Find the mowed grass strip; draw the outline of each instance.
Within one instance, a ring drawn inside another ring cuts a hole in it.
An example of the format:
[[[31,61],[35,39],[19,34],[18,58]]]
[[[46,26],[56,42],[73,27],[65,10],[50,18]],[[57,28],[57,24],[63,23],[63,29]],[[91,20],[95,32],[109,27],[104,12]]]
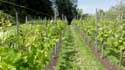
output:
[[[76,31],[74,27],[70,26],[69,26],[66,31],[64,37],[65,35],[63,42],[62,48],[60,52],[61,52],[60,55],[59,59],[58,60],[58,61],[56,68],[55,66],[56,70],[105,70],[104,66],[100,63],[96,57],[85,43],[83,40],[84,39],[80,36],[79,32]]]

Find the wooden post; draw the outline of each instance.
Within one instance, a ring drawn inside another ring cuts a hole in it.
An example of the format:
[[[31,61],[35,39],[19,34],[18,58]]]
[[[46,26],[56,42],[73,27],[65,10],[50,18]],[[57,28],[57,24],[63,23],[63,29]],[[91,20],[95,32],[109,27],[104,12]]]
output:
[[[25,22],[27,25],[28,20],[27,15],[25,18]]]
[[[95,36],[96,43],[96,47],[98,51],[98,15],[97,11],[98,11],[96,7],[96,15],[95,19],[96,29],[96,38]]]
[[[104,56],[104,42],[102,42],[101,53],[101,57],[103,60]]]
[[[16,12],[16,29],[18,35],[19,33],[19,27],[18,16],[18,12]]]
[[[120,69],[118,70],[122,70],[122,68],[123,60],[122,62],[123,58],[124,49],[120,49],[120,62],[119,60],[120,64],[119,62]],[[121,7],[119,15],[120,15],[119,20],[120,18],[120,23],[122,23],[123,19],[122,21],[123,17],[123,12],[122,7],[123,9],[122,4],[123,6],[123,1],[121,0],[120,3]],[[119,25],[120,27],[120,24]],[[122,30],[121,31],[122,33]]]
[[[57,17],[56,19],[57,15],[57,10],[55,6],[55,11],[54,20],[54,24],[56,24],[56,23]],[[54,57],[56,57],[57,52],[56,48],[57,50],[57,43],[54,48]]]
[[[41,19],[40,15],[39,18],[38,16],[39,20]]]
[[[54,20],[58,19],[57,18],[57,9],[55,5],[54,7]]]
[[[0,64],[2,61],[2,57],[0,55]]]
[[[15,48],[19,48],[19,21],[18,16],[18,12],[16,12],[16,27],[17,39],[17,47]]]
[[[119,68],[120,66],[119,70],[121,70],[122,65],[123,61],[122,63],[123,58],[123,54],[124,52],[122,48],[120,51],[120,57]]]
[[[65,20],[63,13],[62,15],[62,20]]]
[[[2,26],[2,33],[3,31],[2,36],[3,34],[2,38],[4,41],[4,30],[4,26]],[[3,46],[4,42],[3,40],[2,43]]]
[[[122,10],[123,6],[123,1],[121,0],[121,4],[120,2],[121,6],[121,17],[120,18],[122,23],[123,15],[123,8]]]
[[[56,57],[57,51],[57,43],[54,48],[54,57]]]

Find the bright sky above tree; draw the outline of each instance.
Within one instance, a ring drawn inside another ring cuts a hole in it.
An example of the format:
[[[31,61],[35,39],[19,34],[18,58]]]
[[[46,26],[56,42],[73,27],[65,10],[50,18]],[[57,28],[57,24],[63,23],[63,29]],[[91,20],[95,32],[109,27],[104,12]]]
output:
[[[78,7],[81,9],[83,9],[83,12],[86,13],[92,14],[95,13],[95,9],[98,8],[99,9],[103,9],[105,11],[112,7],[113,6],[120,3],[120,0],[78,0]],[[125,4],[125,0],[123,0],[124,5]]]

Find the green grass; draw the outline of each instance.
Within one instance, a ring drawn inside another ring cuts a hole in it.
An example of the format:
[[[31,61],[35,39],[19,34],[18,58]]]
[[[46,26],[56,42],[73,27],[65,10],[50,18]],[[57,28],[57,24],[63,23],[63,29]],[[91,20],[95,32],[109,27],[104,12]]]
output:
[[[100,63],[92,52],[87,46],[80,35],[75,29],[74,27],[70,26],[67,31],[66,30],[65,37],[66,37],[63,43],[63,45],[60,55],[56,68],[56,70],[105,70],[105,69],[101,63]]]
[[[77,52],[74,48],[73,45],[74,45],[74,41],[72,35],[70,33],[72,32],[69,30],[67,30],[65,34],[64,40],[63,43],[62,48],[59,59],[58,58],[58,63],[56,67],[56,70],[77,70],[77,66],[75,64],[75,59],[74,59]]]

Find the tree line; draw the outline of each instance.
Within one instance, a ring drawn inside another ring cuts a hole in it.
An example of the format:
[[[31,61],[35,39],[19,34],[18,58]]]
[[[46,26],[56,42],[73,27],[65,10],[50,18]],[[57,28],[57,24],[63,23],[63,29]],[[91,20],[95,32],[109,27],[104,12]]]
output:
[[[0,0],[0,10],[3,10],[4,12],[13,16],[15,16],[15,12],[19,12],[18,13],[20,17],[20,19],[26,18],[24,17],[27,16],[40,16],[42,18],[46,18],[44,17],[49,18],[55,17],[54,16],[54,12],[55,12],[54,8],[55,8],[54,6],[55,4],[58,14],[57,16],[61,18],[63,14],[65,17],[66,15],[67,20],[69,20],[69,24],[70,24],[72,20],[77,13],[77,9],[76,11],[77,5],[77,0]]]

